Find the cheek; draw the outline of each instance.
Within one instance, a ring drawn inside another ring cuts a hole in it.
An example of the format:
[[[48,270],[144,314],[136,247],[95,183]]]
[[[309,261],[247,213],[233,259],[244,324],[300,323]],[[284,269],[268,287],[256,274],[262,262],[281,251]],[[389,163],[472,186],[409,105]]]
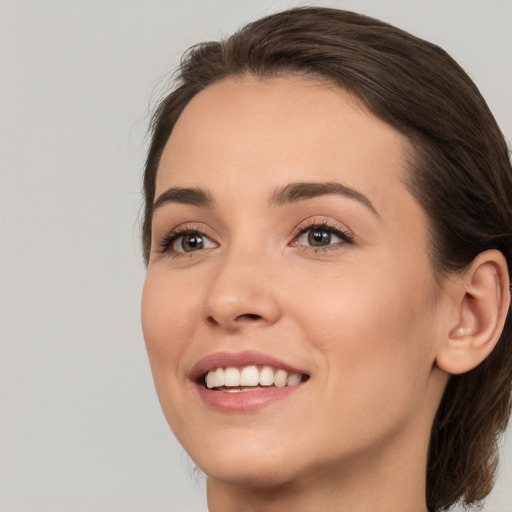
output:
[[[323,281],[318,275],[314,286],[309,287],[307,304],[297,304],[301,308],[295,316],[301,319],[302,327],[311,343],[315,345],[329,370],[327,384],[332,391],[356,408],[366,400],[389,404],[389,400],[413,403],[426,386],[433,361],[431,331],[432,317],[431,282],[418,272],[394,272],[391,267],[387,273],[383,264],[378,271],[365,270],[359,274],[355,268]]]
[[[183,365],[184,357],[198,319],[199,300],[189,292],[185,293],[178,293],[179,285],[169,278],[165,272],[157,272],[152,268],[147,274],[142,296],[141,312],[143,332],[155,388],[163,411],[168,423],[175,433],[186,428],[187,419],[180,412],[186,410],[183,394],[178,391],[184,380],[185,372]]]
[[[197,321],[198,301],[193,298],[190,293],[185,294],[173,293],[177,288],[176,284],[164,275],[160,275],[155,272],[148,271],[142,295],[141,311],[143,332],[148,354],[156,386],[162,380],[170,375],[177,375],[179,371],[179,363],[189,335]]]

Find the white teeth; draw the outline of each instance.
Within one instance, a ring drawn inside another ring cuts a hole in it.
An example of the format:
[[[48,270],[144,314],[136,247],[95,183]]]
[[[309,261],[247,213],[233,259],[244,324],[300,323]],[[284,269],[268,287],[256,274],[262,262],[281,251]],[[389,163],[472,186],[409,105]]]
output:
[[[247,366],[242,369],[240,376],[240,386],[257,386],[259,383],[259,372],[256,366]]]
[[[280,369],[278,370],[277,370],[274,376],[274,382],[275,386],[279,388],[284,387],[286,386],[288,375],[286,371],[281,369]]]
[[[206,377],[206,386],[210,389],[214,387],[215,387],[215,383],[216,371],[212,372],[208,372],[207,376]]]
[[[224,374],[224,386],[234,387],[236,386],[240,386],[240,372],[237,368],[231,367],[225,369]]]
[[[205,382],[208,389],[224,387],[224,391],[231,392],[249,391],[258,386],[274,386],[280,388],[287,386],[298,386],[302,381],[302,375],[298,373],[289,373],[283,369],[276,370],[268,366],[263,366],[260,371],[254,364],[240,369],[235,367],[219,368],[207,372]]]
[[[206,384],[209,389],[216,387],[224,386],[224,369],[220,368],[214,370],[207,373],[206,380]]]
[[[254,387],[236,387],[232,388],[225,388],[225,390],[223,391],[230,393],[236,393],[249,391],[253,391],[254,389]]]
[[[215,376],[214,382],[214,386],[212,387],[217,387],[224,386],[224,370],[223,368],[219,368],[214,372],[213,372]]]
[[[287,386],[294,386],[298,385],[302,381],[302,377],[301,375],[296,373],[293,373],[289,375],[287,379]]]
[[[259,384],[262,386],[270,386],[274,384],[274,373],[273,369],[267,366],[264,366],[259,373]]]

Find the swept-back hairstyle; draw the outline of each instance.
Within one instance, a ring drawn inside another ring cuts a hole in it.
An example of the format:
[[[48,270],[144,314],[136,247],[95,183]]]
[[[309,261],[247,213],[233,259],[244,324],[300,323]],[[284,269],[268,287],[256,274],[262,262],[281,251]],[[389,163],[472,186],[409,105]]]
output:
[[[249,24],[222,42],[206,42],[193,47],[184,55],[173,91],[161,101],[153,116],[150,129],[151,139],[144,174],[145,207],[142,232],[144,257],[147,263],[150,254],[152,210],[157,169],[162,152],[177,120],[189,101],[205,87],[224,78],[248,75],[265,78],[295,74],[333,84],[351,93],[371,112],[406,136],[412,148],[407,156],[409,170],[405,183],[427,213],[429,220],[431,261],[437,277],[462,271],[481,252],[491,248],[501,251],[512,270],[512,173],[507,144],[488,107],[475,85],[457,63],[442,49],[385,23],[359,14],[328,8],[312,7],[287,10]],[[431,511],[445,510],[458,501],[468,504],[481,501],[492,489],[497,461],[498,441],[507,424],[511,408],[512,362],[512,324],[510,310],[504,330],[495,350],[483,363],[468,373],[451,377],[432,427],[427,470],[427,505]]]

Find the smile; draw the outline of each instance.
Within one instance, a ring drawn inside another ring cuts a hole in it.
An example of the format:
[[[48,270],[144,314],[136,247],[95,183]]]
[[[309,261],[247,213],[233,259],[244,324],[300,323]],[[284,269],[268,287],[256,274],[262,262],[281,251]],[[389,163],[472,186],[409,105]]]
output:
[[[237,353],[221,352],[212,354],[202,359],[195,365],[190,374],[190,378],[195,384],[200,397],[205,405],[219,412],[228,413],[243,413],[254,412],[274,403],[283,401],[303,387],[306,382],[310,378],[309,374],[298,368],[284,362],[267,354],[251,351],[246,351]]]
[[[268,366],[264,366],[260,368],[254,365],[249,365],[242,368],[231,367],[225,368],[217,368],[206,373],[204,377],[204,381],[208,389],[215,389],[221,391],[230,392],[253,391],[262,387],[273,387],[282,388],[288,386],[298,386],[302,381],[304,376],[299,373],[289,372],[283,369],[278,369]]]

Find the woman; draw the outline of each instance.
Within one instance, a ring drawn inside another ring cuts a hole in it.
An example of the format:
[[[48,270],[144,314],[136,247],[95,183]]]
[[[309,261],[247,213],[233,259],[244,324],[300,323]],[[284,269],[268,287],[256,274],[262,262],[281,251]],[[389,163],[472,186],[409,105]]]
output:
[[[294,510],[406,511],[445,510],[458,501],[477,503],[491,491],[496,464],[496,441],[509,420],[512,359],[509,268],[512,262],[512,174],[505,140],[478,90],[458,65],[441,49],[382,22],[352,13],[326,8],[298,8],[273,15],[248,25],[226,41],[199,44],[184,57],[175,90],[163,100],[154,115],[145,175],[144,253],[148,268],[142,303],[143,328],[158,396],[170,426],[193,460],[207,475],[208,506],[211,511]]]

